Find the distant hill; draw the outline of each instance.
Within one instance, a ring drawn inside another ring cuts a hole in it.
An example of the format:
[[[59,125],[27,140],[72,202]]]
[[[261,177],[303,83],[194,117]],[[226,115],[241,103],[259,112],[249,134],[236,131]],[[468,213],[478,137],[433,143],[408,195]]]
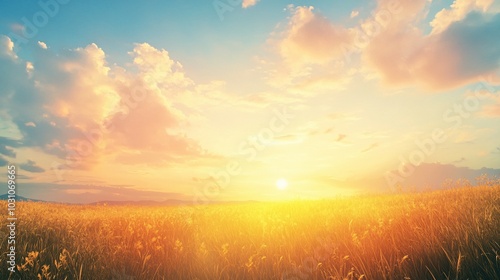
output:
[[[187,201],[177,200],[176,200],[154,201],[150,200],[144,200],[140,201],[101,201],[87,204],[90,205],[131,205],[152,206],[164,206],[171,205],[175,206],[182,205],[188,205],[191,203]]]
[[[118,206],[122,205],[127,206],[192,206],[194,201],[189,201],[177,200],[173,199],[161,201],[146,200],[134,201],[101,201],[90,203],[65,203],[49,201],[40,200],[28,198],[22,196],[16,195],[16,202],[24,201],[33,202],[43,202],[60,204],[91,205],[101,205]],[[206,204],[236,204],[258,202],[256,201],[211,201]],[[0,195],[0,200],[8,200],[8,194]]]
[[[16,196],[15,198],[16,202],[21,201],[40,202],[42,201],[40,200],[32,199],[17,195]],[[4,195],[0,195],[0,200],[7,200],[9,199],[8,194],[2,194]]]
[[[194,201],[187,201],[171,199],[172,200],[158,201],[145,200],[137,201],[101,201],[87,204],[90,205],[123,205],[146,206],[192,206]],[[250,203],[259,202],[257,201],[213,201],[211,202],[207,202],[207,204],[235,204]]]

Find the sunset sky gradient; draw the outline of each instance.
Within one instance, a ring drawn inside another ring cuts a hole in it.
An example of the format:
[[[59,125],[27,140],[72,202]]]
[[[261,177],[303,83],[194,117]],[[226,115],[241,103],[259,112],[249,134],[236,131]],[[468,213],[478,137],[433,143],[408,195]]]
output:
[[[500,175],[500,2],[491,0],[299,1],[246,0],[242,1],[90,1],[66,0],[16,1],[0,1],[0,163],[5,169],[0,176],[5,182],[8,163],[18,166],[18,190],[21,195],[36,199],[67,202],[91,202],[107,200],[156,200],[177,199],[191,201],[313,199],[370,192],[391,191],[398,185],[405,187],[439,187],[445,178],[473,178],[481,174]],[[280,177],[289,181],[286,190],[278,190],[274,184]]]

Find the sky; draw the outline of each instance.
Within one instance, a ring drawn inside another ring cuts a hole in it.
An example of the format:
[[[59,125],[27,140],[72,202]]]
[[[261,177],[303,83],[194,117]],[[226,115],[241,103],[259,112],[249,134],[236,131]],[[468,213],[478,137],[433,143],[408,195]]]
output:
[[[35,199],[74,203],[114,200],[161,200],[174,199],[202,203],[220,201],[318,199],[357,194],[385,192],[403,188],[438,188],[447,179],[473,179],[481,174],[500,175],[500,2],[491,0],[273,1],[269,0],[159,1],[0,0],[0,168],[0,179],[7,181],[7,165],[16,165],[18,194]]]

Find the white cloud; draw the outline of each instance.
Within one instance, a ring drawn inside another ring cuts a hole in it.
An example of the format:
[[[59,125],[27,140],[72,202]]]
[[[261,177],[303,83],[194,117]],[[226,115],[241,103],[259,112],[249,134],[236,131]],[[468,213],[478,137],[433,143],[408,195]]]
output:
[[[346,45],[349,45],[353,39],[353,35],[346,28],[332,24],[328,19],[321,15],[313,12],[314,7],[298,7],[294,10],[283,39],[279,43],[279,47],[280,53],[286,61],[290,64],[301,66],[305,64],[324,64],[343,54]]]
[[[26,27],[23,25],[18,23],[14,23],[10,25],[11,30],[17,33],[20,33],[25,31]]]
[[[42,49],[46,49],[49,47],[47,47],[46,43],[39,41],[38,42],[38,46],[42,48]]]
[[[18,57],[17,56],[14,51],[14,44],[12,40],[8,37],[3,35],[0,35],[0,57],[3,56],[9,57],[14,59]]]
[[[455,0],[449,9],[443,9],[436,14],[434,19],[429,23],[433,27],[432,32],[433,34],[443,32],[451,23],[459,21],[465,18],[468,13],[475,10],[478,11],[486,12],[491,5],[495,1],[491,0]]]
[[[246,8],[256,5],[258,1],[261,1],[259,0],[243,0],[242,3],[242,7],[245,8]]]
[[[492,35],[500,32],[500,14],[494,15],[484,14],[477,12],[471,12],[463,19],[453,23],[439,33],[426,35],[418,28],[411,26],[392,26],[374,37],[369,43],[363,54],[364,61],[375,70],[386,84],[396,86],[417,84],[429,89],[439,90],[452,88],[481,80],[486,76],[492,77],[491,80],[498,80],[497,72],[500,59],[500,41]]]
[[[351,79],[349,77],[352,73],[351,69],[346,69],[343,59],[354,40],[354,33],[342,26],[333,24],[325,17],[319,13],[314,13],[314,7],[298,6],[300,7],[288,6],[288,11],[292,13],[287,24],[284,28],[273,33],[269,41],[275,49],[278,56],[278,61],[264,60],[263,67],[268,70],[269,83],[273,86],[284,88],[288,91],[307,95],[340,88]]]
[[[157,49],[148,44],[137,44],[131,53],[133,64],[127,64],[126,68],[108,65],[105,52],[94,43],[83,48],[54,52],[49,49],[43,52],[36,52],[32,61],[24,61],[15,55],[13,42],[4,35],[0,39],[0,71],[7,74],[0,76],[0,112],[8,116],[8,121],[20,131],[23,136],[21,147],[33,147],[60,158],[62,164],[72,163],[75,156],[79,161],[69,168],[87,168],[104,158],[111,160],[123,159],[125,164],[139,164],[145,162],[163,164],[208,156],[196,141],[188,137],[182,129],[192,120],[186,116],[192,111],[186,110],[186,106],[177,106],[186,99],[197,99],[196,106],[203,106],[209,92],[220,86],[211,82],[208,86],[197,84],[187,76],[180,62],[172,60],[167,50]],[[214,99],[225,99],[225,95]],[[45,44],[38,42],[42,49]]]

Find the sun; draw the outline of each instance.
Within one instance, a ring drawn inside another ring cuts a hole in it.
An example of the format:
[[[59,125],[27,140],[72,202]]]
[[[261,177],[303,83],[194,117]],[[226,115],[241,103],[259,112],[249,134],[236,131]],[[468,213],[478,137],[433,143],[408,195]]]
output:
[[[279,190],[283,190],[287,188],[288,184],[288,182],[283,178],[276,180],[276,186]]]

